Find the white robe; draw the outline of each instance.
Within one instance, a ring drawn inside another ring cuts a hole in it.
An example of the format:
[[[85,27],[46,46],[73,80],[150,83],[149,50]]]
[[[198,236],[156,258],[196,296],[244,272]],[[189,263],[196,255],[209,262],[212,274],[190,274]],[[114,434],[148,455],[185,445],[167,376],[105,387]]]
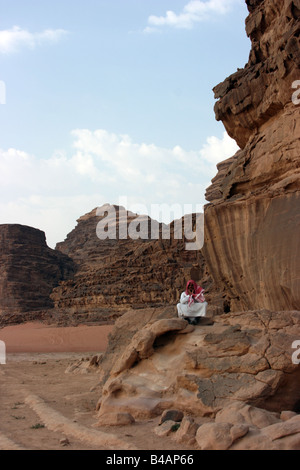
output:
[[[178,315],[180,318],[189,317],[195,318],[196,317],[204,317],[206,316],[207,302],[196,302],[198,301],[192,302],[190,306],[188,304],[190,295],[189,297],[184,291],[181,295],[180,301],[181,302],[177,304]]]

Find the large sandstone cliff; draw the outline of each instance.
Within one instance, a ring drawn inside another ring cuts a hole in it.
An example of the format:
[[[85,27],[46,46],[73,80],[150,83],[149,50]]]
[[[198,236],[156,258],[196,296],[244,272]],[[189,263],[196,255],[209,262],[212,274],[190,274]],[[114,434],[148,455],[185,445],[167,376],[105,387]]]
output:
[[[246,32],[253,42],[248,64],[214,88],[215,96],[218,100],[215,107],[216,119],[222,121],[230,136],[236,140],[241,149],[235,156],[217,166],[219,171],[207,191],[206,199],[211,202],[205,208],[205,243],[203,253],[215,283],[223,292],[232,311],[265,308],[279,310],[300,309],[300,275],[299,252],[300,220],[300,171],[299,167],[300,107],[292,99],[294,82],[300,79],[300,47],[299,43],[300,23],[300,0],[247,0],[249,15],[246,21]]]

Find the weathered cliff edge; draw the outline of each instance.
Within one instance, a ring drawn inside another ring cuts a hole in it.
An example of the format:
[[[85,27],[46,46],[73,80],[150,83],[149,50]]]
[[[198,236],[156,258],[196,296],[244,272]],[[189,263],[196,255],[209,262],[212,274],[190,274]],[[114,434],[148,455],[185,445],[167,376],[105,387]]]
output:
[[[230,136],[234,138],[241,148],[234,157],[218,165],[218,173],[207,190],[206,199],[211,202],[205,208],[205,241],[203,253],[210,272],[216,285],[222,290],[232,311],[264,308],[274,310],[300,310],[300,275],[299,252],[300,224],[300,179],[299,156],[300,126],[300,106],[293,103],[292,96],[295,91],[292,87],[294,82],[300,79],[300,45],[299,41],[300,23],[300,0],[246,0],[250,14],[246,21],[246,30],[252,41],[252,47],[248,64],[216,87],[214,91],[218,101],[215,106],[216,119],[222,121]]]

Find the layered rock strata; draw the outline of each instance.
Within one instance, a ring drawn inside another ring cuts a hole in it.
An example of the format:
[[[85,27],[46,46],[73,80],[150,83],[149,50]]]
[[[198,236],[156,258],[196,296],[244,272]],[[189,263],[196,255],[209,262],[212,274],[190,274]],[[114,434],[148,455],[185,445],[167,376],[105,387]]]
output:
[[[236,140],[241,149],[231,158],[217,166],[219,171],[206,193],[206,198],[210,203],[205,208],[205,241],[203,253],[214,282],[222,290],[231,311],[266,308],[272,310],[300,310],[300,265],[298,260],[300,228],[300,178],[299,157],[300,135],[300,107],[297,100],[292,99],[295,85],[300,78],[300,45],[299,41],[300,23],[300,0],[247,0],[249,15],[246,21],[246,31],[252,42],[252,46],[248,64],[214,89],[218,101],[215,106],[216,118],[222,121],[230,136]]]
[[[52,291],[62,280],[72,277],[74,273],[74,263],[69,257],[57,251],[51,249],[47,246],[44,232],[30,227],[19,225],[0,225],[0,316],[1,324],[12,322],[17,322],[40,317],[47,318],[47,309],[54,307],[50,295]]]

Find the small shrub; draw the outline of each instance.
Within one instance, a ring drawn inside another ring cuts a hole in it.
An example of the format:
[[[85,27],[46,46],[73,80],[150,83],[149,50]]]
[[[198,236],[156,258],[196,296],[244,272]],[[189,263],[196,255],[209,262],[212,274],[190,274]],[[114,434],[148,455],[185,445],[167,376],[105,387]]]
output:
[[[31,429],[38,429],[45,428],[45,425],[43,424],[38,423],[36,424],[32,426],[31,425]]]

